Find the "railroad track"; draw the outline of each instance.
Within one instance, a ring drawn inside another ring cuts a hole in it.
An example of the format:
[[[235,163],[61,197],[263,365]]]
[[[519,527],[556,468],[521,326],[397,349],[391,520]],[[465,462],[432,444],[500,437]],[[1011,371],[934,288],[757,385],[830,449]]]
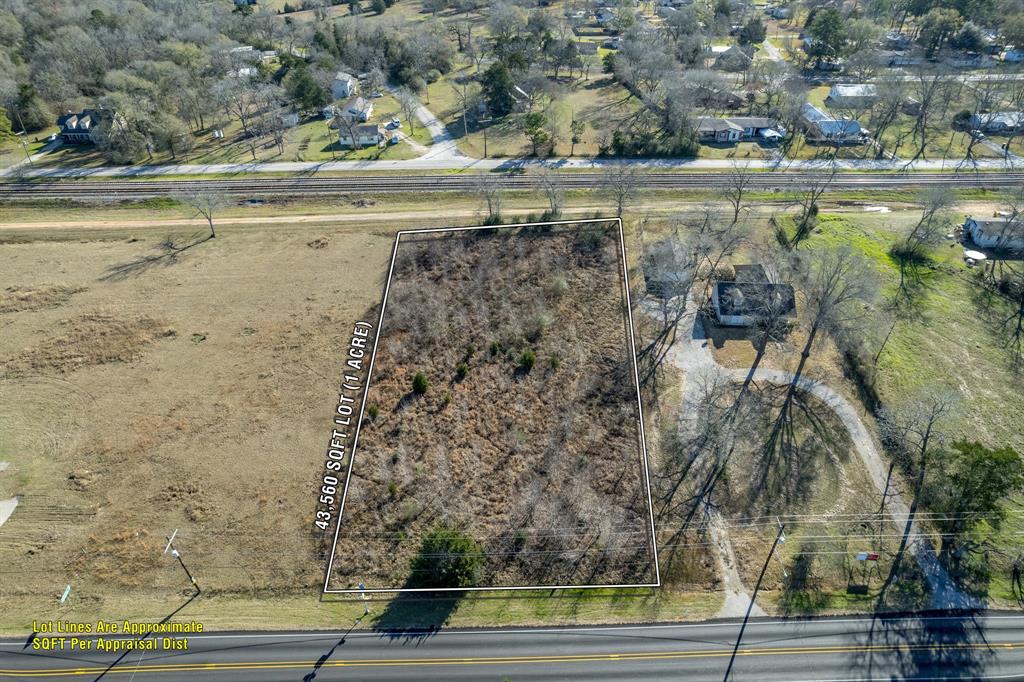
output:
[[[480,181],[478,175],[380,175],[340,177],[282,177],[231,179],[168,180],[77,180],[10,182],[0,183],[0,201],[40,199],[141,199],[170,196],[176,192],[203,189],[241,197],[254,197],[317,195],[373,195],[397,193],[470,192],[478,188]],[[912,188],[930,186],[948,187],[952,189],[1000,189],[1024,186],[1024,172],[939,173],[851,172],[837,174],[830,187],[835,190]],[[700,172],[663,173],[651,172],[643,174],[639,182],[642,189],[662,190],[711,189],[729,185],[728,173]],[[752,172],[748,188],[756,190],[793,189],[822,179],[823,173],[803,172]],[[506,189],[515,190],[540,189],[540,176],[513,172],[486,175]],[[601,173],[564,173],[558,177],[564,190],[598,188],[605,178]]]

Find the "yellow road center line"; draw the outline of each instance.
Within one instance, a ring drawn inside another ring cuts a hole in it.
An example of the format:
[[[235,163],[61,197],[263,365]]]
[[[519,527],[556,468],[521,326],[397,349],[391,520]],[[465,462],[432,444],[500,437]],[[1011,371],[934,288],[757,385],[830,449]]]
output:
[[[325,662],[319,667],[386,667],[519,664],[544,663],[562,663],[643,660],[662,660],[732,656],[733,649],[716,649],[712,650],[562,655],[459,658],[380,659],[351,659]],[[1009,649],[1024,648],[1024,643],[989,644],[985,643],[958,643],[943,645],[844,645],[809,647],[785,647],[742,649],[737,654],[747,656],[770,656],[876,652],[881,651],[960,650],[986,649],[999,646]],[[257,662],[154,664],[128,668],[113,668],[108,674],[180,672],[211,670],[307,669],[316,666],[319,662],[311,661],[277,661]],[[63,676],[94,674],[107,670],[106,665],[88,668],[0,669],[0,675],[19,675],[24,677]]]

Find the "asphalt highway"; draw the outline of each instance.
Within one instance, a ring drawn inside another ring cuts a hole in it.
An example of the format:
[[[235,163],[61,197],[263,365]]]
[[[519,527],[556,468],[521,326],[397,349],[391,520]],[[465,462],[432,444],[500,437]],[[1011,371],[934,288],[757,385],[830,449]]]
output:
[[[233,680],[251,682],[266,680],[511,680],[723,680],[731,660],[739,626],[738,621],[686,624],[417,632],[360,631],[346,632],[217,633],[188,636],[188,651],[130,653],[125,656],[63,652],[45,654],[32,651],[26,640],[0,640],[0,679],[15,679]],[[731,670],[731,680],[867,680],[1024,679],[1024,616],[991,613],[972,617],[929,617],[751,620]]]
[[[341,177],[251,177],[244,179],[160,180],[83,180],[8,182],[0,183],[0,200],[39,199],[140,199],[167,196],[179,191],[203,189],[241,197],[297,196],[302,195],[355,195],[418,192],[475,191],[481,182],[477,173],[438,175],[352,175]],[[935,186],[964,189],[975,188],[995,189],[1021,186],[1024,182],[1024,172],[911,172],[844,172],[836,174],[830,187],[837,190],[898,188]],[[729,172],[644,172],[638,180],[640,188],[659,190],[702,190],[724,187],[730,183]],[[751,172],[748,188],[752,190],[795,189],[821,180],[828,174],[814,171],[782,171],[778,172]],[[505,189],[518,190],[540,190],[542,177],[529,173],[487,173],[488,178]],[[605,176],[599,172],[572,172],[559,174],[559,182],[564,189],[599,188]]]

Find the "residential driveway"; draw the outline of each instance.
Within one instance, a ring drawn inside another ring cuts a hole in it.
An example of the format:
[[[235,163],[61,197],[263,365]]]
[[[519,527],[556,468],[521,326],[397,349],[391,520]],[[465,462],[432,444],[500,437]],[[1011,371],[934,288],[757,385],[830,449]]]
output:
[[[429,148],[422,145],[417,145],[423,152],[417,160],[434,161],[459,161],[464,162],[472,159],[457,149],[456,141],[447,128],[445,124],[424,105],[421,102],[415,111],[415,115],[420,124],[427,128],[431,135],[431,144]],[[388,91],[395,92],[396,87],[390,86]]]
[[[771,41],[766,39],[762,44],[766,54],[770,60],[777,62],[783,62],[785,61],[780,51]]]
[[[879,452],[857,409],[844,397],[826,385],[803,376],[798,383],[799,387],[819,399],[834,412],[847,429],[857,454],[880,494],[888,493],[887,509],[897,530],[902,534],[909,515],[909,508],[897,492],[887,487],[888,465]],[[692,405],[695,398],[693,391],[700,385],[694,378],[716,372],[742,383],[750,369],[721,367],[715,359],[702,325],[695,312],[696,306],[690,300],[688,313],[681,322],[677,342],[669,352],[668,360],[684,372],[684,405]],[[932,596],[932,607],[939,609],[969,609],[984,608],[984,603],[964,593],[959,589],[938,560],[931,543],[922,534],[918,523],[913,523],[907,550],[914,555],[929,585]],[[757,381],[786,385],[793,380],[794,374],[774,369],[759,369],[753,378]],[[728,571],[722,578],[728,582]],[[716,532],[712,525],[712,535]]]

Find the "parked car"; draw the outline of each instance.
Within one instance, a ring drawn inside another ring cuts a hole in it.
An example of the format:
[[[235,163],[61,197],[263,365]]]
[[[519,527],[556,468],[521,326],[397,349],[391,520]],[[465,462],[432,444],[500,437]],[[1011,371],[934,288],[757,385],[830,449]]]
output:
[[[974,140],[981,141],[986,139],[986,135],[982,131],[978,130],[972,130],[968,133]]]
[[[386,128],[390,130],[401,129],[402,125],[401,121],[397,118],[393,118],[386,124]]]

